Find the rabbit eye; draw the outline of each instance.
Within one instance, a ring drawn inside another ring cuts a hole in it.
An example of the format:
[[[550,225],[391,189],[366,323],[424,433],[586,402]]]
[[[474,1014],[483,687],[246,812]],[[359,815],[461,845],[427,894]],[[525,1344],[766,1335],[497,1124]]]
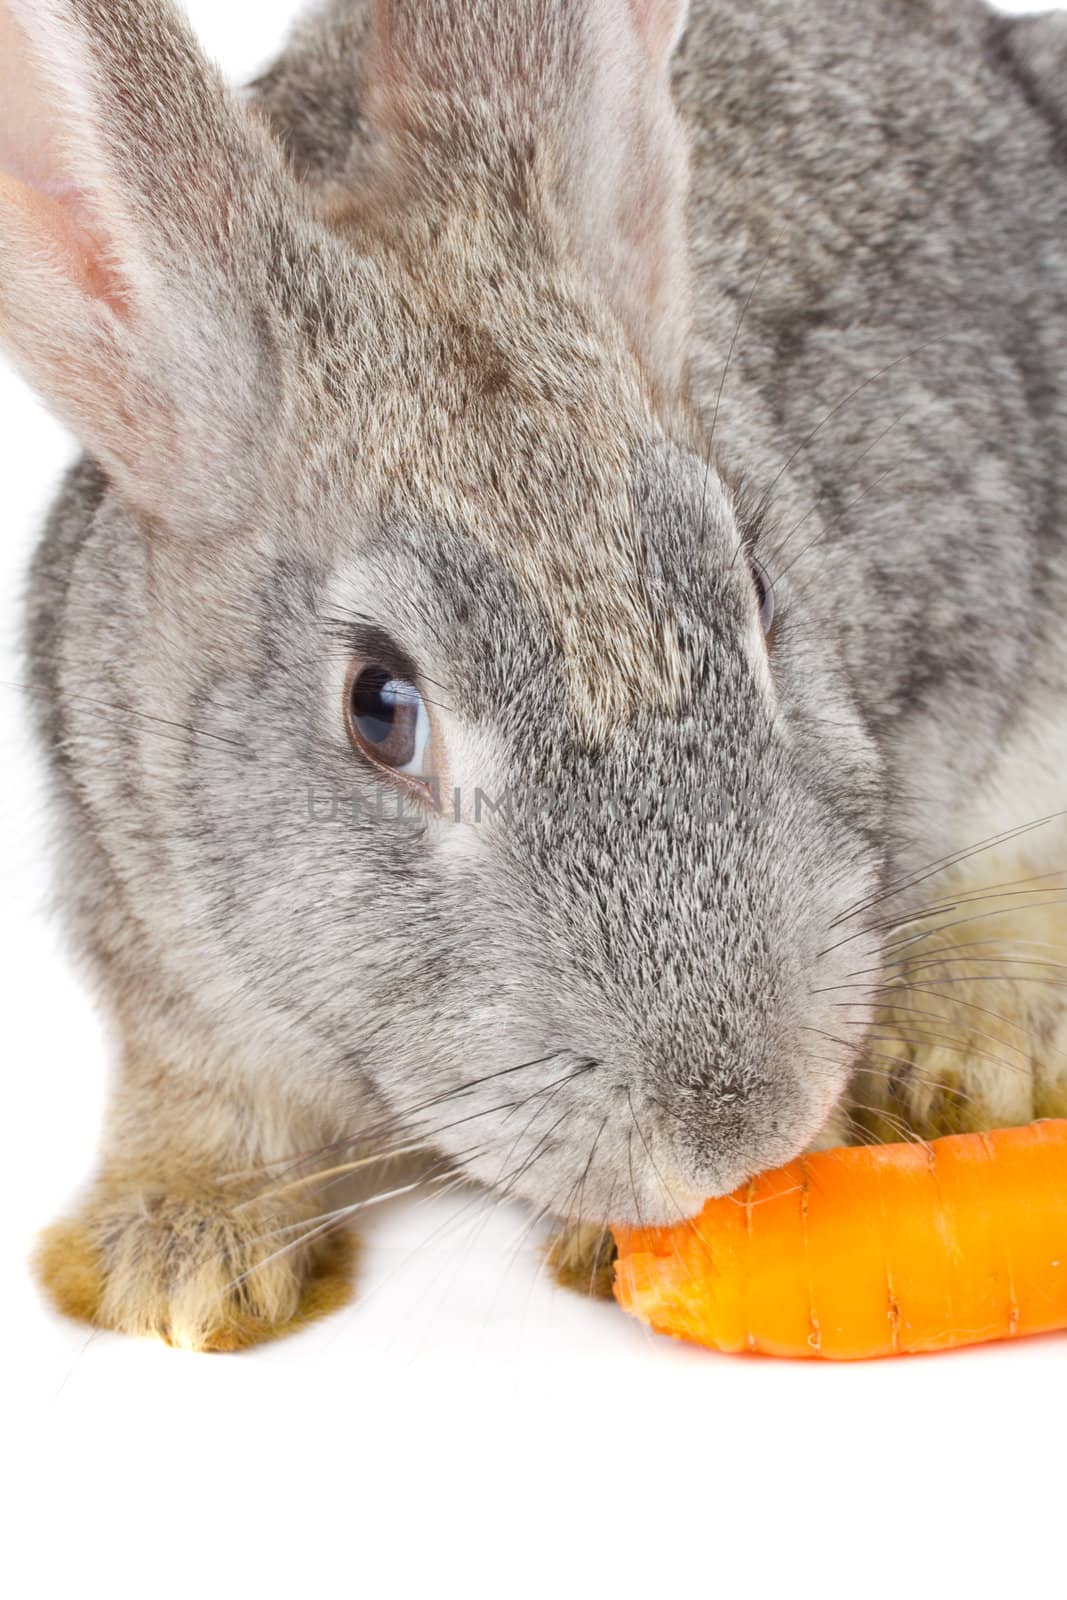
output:
[[[372,763],[393,773],[423,783],[430,781],[431,727],[427,706],[413,683],[395,677],[382,665],[367,665],[357,672],[351,682],[348,694],[347,718],[349,733],[353,743]]]
[[[752,565],[753,577],[757,595],[761,625],[765,636],[769,638],[773,629],[775,617],[775,598],[774,589],[766,569],[757,561],[753,560]]]

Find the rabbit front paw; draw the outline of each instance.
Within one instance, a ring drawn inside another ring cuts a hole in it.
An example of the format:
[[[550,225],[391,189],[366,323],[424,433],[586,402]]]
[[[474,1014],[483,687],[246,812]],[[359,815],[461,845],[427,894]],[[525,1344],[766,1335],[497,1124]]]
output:
[[[42,1237],[36,1262],[39,1278],[52,1303],[64,1314],[99,1327],[160,1339],[173,1346],[194,1351],[232,1351],[285,1335],[345,1304],[350,1299],[354,1246],[351,1236],[338,1232],[304,1244],[301,1218],[230,1196],[210,1186],[182,1191],[100,1183],[75,1217],[53,1224]]]
[[[614,1267],[617,1251],[610,1229],[594,1224],[563,1224],[550,1240],[547,1249],[548,1266],[557,1282],[562,1286],[594,1298],[611,1299],[613,1295]]]

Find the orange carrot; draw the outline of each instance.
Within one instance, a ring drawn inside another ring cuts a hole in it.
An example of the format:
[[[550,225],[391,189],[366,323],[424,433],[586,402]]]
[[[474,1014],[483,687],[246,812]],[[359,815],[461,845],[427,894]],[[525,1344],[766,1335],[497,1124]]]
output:
[[[624,1309],[660,1331],[723,1351],[848,1360],[941,1349],[1067,1328],[1067,1119],[987,1133],[946,1137],[933,1142],[844,1149],[811,1155],[756,1179],[733,1196],[712,1200],[693,1221],[650,1230],[617,1228],[616,1296]]]

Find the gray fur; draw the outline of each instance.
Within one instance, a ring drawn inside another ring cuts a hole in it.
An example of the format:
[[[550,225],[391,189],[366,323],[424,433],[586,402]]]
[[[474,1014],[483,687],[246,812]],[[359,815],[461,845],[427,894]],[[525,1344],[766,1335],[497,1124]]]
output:
[[[1067,196],[1058,83],[1064,48],[1059,24],[1009,23],[968,0],[693,0],[674,91],[691,150],[688,264],[679,242],[686,151],[641,36],[605,68],[602,36],[632,38],[625,0],[382,4],[402,38],[401,68],[371,41],[366,0],[332,0],[307,20],[243,109],[203,74],[162,0],[50,3],[89,40],[104,155],[151,313],[129,364],[133,447],[34,370],[97,457],[70,477],[34,569],[29,649],[63,827],[63,879],[72,935],[112,1013],[154,1070],[115,1108],[105,1159],[119,1165],[147,1118],[188,1130],[213,1096],[228,1130],[196,1163],[275,1158],[307,1141],[356,1137],[385,1113],[446,1150],[473,1175],[559,1213],[662,1221],[811,1143],[846,1083],[862,1034],[842,1038],[836,987],[875,961],[882,910],[839,924],[878,887],[977,840],[976,793],[1004,794],[995,827],[1031,821],[1045,772],[1000,771],[1009,737],[1062,752],[1067,662],[1063,443]],[[377,796],[383,781],[348,748],[341,719],[344,669],[368,623],[392,635],[425,674],[467,791],[539,790],[539,803],[510,823],[309,820],[307,793]],[[767,669],[744,539],[775,580],[779,622]],[[141,28],[137,70],[160,95],[131,101],[126,29]],[[621,794],[646,821],[612,815],[601,793]],[[829,954],[838,926],[864,936]],[[193,168],[213,183],[190,199]]]

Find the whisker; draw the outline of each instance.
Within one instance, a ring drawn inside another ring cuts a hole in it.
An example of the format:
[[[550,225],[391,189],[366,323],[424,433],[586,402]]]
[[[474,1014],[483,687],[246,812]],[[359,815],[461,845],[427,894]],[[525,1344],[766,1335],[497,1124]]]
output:
[[[1033,1033],[1016,1019],[1008,1017],[1001,1013],[955,996],[942,995],[938,990],[913,984],[908,991],[929,998],[943,1000],[955,1008],[962,1008],[997,1021],[1021,1034],[1034,1045],[1039,1044]],[[878,1004],[880,1010],[898,1010],[906,1014],[914,1008],[893,1006],[882,999]],[[849,1009],[864,1004],[863,1002],[834,1002],[834,1009]],[[988,1034],[982,1034],[975,1028],[976,1034],[996,1042],[1005,1044],[1022,1052],[1020,1047],[1015,1047]],[[903,992],[898,985],[895,992]],[[1054,1054],[1064,1054],[1055,1050]],[[921,1014],[937,1015],[925,1012]],[[1050,1048],[1042,1044],[1042,1048]]]
[[[1020,1072],[1026,1070],[1020,1062],[1009,1061],[999,1056],[977,1050],[971,1045],[947,1035],[926,1031],[912,1030],[909,1038],[902,1030],[891,1028],[885,1033],[879,1032],[876,1025],[866,1034],[865,1039],[885,1043],[898,1042],[905,1043],[939,1043],[941,1047],[967,1056],[971,1059],[984,1061],[1002,1066],[1011,1071]],[[814,1032],[831,1041],[852,1049],[848,1041],[818,1029],[808,1028],[804,1030]]]
[[[770,244],[751,287],[748,292],[735,325],[721,374],[709,432],[709,457],[713,447],[718,419],[726,382],[740,333],[750,307],[774,252],[781,240],[784,229],[780,230]]]
[[[846,405],[874,383],[901,365],[927,350],[955,336],[954,332],[937,336],[909,350],[867,377],[852,389],[826,412],[817,425],[804,437],[787,458],[764,493],[763,499],[766,503],[781,479],[798,457],[814,440],[822,430]]]
[[[943,984],[966,984],[984,982],[999,982],[1012,984],[1033,983],[1050,988],[1067,988],[1066,982],[1018,974],[991,973],[968,976],[937,978],[937,982]],[[844,983],[813,991],[814,994],[825,994],[852,989],[864,990],[873,995],[887,992],[902,993],[911,990],[926,993],[933,992],[896,980],[883,985],[868,985],[857,983]]]
[[[610,1119],[609,1116],[605,1116],[593,1140],[590,1151],[579,1181],[577,1192],[577,1214],[574,1224],[576,1231],[580,1232],[582,1224],[582,1216],[586,1183],[593,1164],[600,1139]]]
[[[1031,1074],[1026,1064],[1018,1062],[1010,1062],[972,1052],[963,1046],[954,1047],[948,1044],[938,1042],[938,1048],[973,1059],[989,1062],[1029,1082]],[[903,1076],[911,1078],[912,1074],[911,1064],[902,1059],[880,1051],[866,1050],[861,1059],[859,1070],[862,1070],[866,1062],[875,1060],[896,1065],[898,1069],[904,1069]],[[888,1043],[898,1042],[923,1045],[933,1042],[921,1038],[914,1040],[889,1038],[875,1042]]]
[[[980,1104],[978,1099],[961,1086],[947,1082],[938,1077],[924,1074],[909,1063],[907,1074],[907,1084],[916,1084],[931,1091],[944,1094],[972,1105]],[[882,1079],[891,1085],[899,1085],[899,1076],[894,1070],[893,1057],[888,1066],[865,1061],[856,1076],[863,1078],[873,1077]]]
[[[429,1185],[451,1180],[454,1174],[444,1173],[439,1176],[423,1176],[405,1185],[326,1211],[315,1216],[279,1226],[255,1236],[256,1243],[305,1230],[295,1243],[298,1247],[319,1233],[319,1224],[342,1222],[364,1210],[372,1209],[395,1199],[403,1197]],[[265,1261],[256,1263],[248,1272],[257,1270],[277,1257],[272,1255]],[[243,1280],[239,1278],[233,1281],[232,1287]]]
[[[842,516],[857,505],[889,476],[901,466],[907,464],[906,460],[896,461],[886,468],[867,484],[840,509]],[[801,549],[787,565],[774,574],[775,582],[780,583],[808,553],[832,536],[832,531],[821,533]]]
[[[880,923],[873,923],[856,930],[817,953],[816,959],[821,959],[859,938],[875,933],[887,932],[945,914],[949,914],[970,902],[1015,897],[1008,892],[1015,890],[1019,897],[1029,893],[1047,894],[1062,893],[1067,886],[1058,884],[1045,889],[1015,889],[1015,886],[1036,883],[1046,878],[1064,876],[1064,869],[1053,869],[1045,873],[976,888],[959,893],[950,899],[925,906],[922,910],[892,918]],[[921,930],[916,937],[921,938],[936,930]],[[886,949],[894,948],[895,941],[887,944]]]
[[[369,1125],[359,1133],[323,1146],[317,1150],[279,1159],[228,1177],[249,1178],[280,1169],[289,1170],[309,1161],[332,1157],[365,1143],[369,1137],[385,1134],[408,1123],[415,1116],[459,1098],[473,1089],[525,1070],[531,1070],[557,1058],[562,1052],[554,1051],[544,1056],[516,1064],[462,1083],[451,1089]],[[495,1107],[474,1115],[481,1116],[497,1109],[510,1109],[514,1102],[509,1102],[503,1107]]]
[[[604,1246],[611,1234],[611,1221],[605,1221],[601,1228],[596,1251],[593,1260],[590,1272],[588,1291],[589,1298],[593,1298],[595,1294],[595,1288]],[[618,1181],[616,1177],[612,1182],[605,1208],[606,1216],[610,1218],[613,1203]]]
[[[806,513],[795,522],[782,539],[768,555],[766,564],[773,574],[775,566],[782,553],[796,533],[829,497],[829,491],[824,490],[816,498]],[[852,469],[870,454],[910,413],[910,407],[902,411],[861,450],[850,458],[845,465],[845,469]]]
[[[182,721],[169,719],[126,705],[107,702],[64,689],[63,700],[69,701],[140,720],[168,729],[240,750],[242,754],[255,755],[255,751],[245,742],[224,736]],[[49,696],[49,691],[38,685],[10,680],[0,680],[0,685],[28,695]],[[185,740],[175,740],[181,744]]]
[[[653,1156],[649,1145],[635,1112],[629,1087],[627,1090],[627,1100],[633,1124],[645,1149],[646,1155],[663,1193],[674,1210],[680,1222],[692,1235],[705,1257],[710,1260],[710,1253],[692,1218],[683,1211],[663,1177]],[[679,1267],[685,1267],[675,1238],[672,1232],[671,1239],[671,1247]]]
[[[892,882],[877,894],[859,902],[833,920],[828,926],[831,931],[836,927],[899,893],[918,886],[937,874],[998,846],[1015,840],[1067,816],[1067,810],[1059,810],[1030,822],[989,837],[966,849],[952,852],[936,860],[920,872]]]
[[[1025,906],[999,906],[984,912],[979,912],[930,928],[925,928],[918,933],[899,940],[887,942],[884,953],[889,954],[925,940],[934,940],[956,929],[1007,916],[1014,916],[1059,905],[1067,905],[1067,897],[1031,902]],[[970,948],[982,943],[993,943],[998,941],[986,940],[967,943],[953,942],[952,948]],[[883,966],[895,964],[883,961]],[[872,969],[859,969],[865,972]]]
[[[335,1229],[357,1212],[413,1192],[422,1186],[422,1180],[409,1184],[327,1214],[327,1219],[312,1227],[299,1238],[290,1242],[253,1263],[229,1282],[221,1291],[223,1295],[240,1286],[256,1273],[261,1271],[274,1262],[306,1246],[325,1234]]]
[[[548,1141],[557,1128],[573,1111],[573,1107],[567,1107],[561,1117],[549,1128],[522,1163],[505,1179],[502,1170],[508,1166],[522,1141],[569,1081],[569,1075],[552,1087],[552,1091],[529,1119],[512,1142],[501,1165],[501,1170],[490,1185],[495,1198],[494,1205],[483,1219],[481,1227],[468,1243],[468,1251],[476,1243],[488,1222],[489,1216],[510,1198],[516,1185],[533,1164],[547,1151]],[[535,1091],[529,1098],[536,1098],[539,1091]]]
[[[850,1108],[882,1120],[899,1135],[903,1142],[916,1144],[926,1150],[930,1150],[930,1142],[919,1134],[907,1119],[882,1107],[874,1107],[850,1098],[849,1103]]]

